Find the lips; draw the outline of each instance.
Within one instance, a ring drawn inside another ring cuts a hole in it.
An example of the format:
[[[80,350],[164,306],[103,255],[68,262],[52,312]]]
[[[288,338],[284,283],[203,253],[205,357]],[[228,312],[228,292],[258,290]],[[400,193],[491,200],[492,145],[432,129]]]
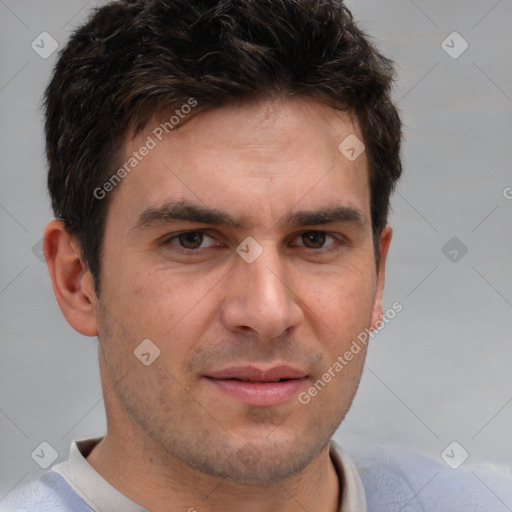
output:
[[[205,376],[208,382],[213,385],[216,390],[249,406],[269,407],[282,404],[296,396],[307,380],[307,373],[301,369],[284,365],[266,369],[260,369],[252,366],[234,367],[212,372]]]
[[[231,379],[235,380],[261,383],[264,382],[278,382],[288,380],[305,378],[308,374],[300,369],[285,365],[281,365],[264,370],[252,366],[236,367],[232,367],[207,374],[207,377],[214,379],[223,380]]]

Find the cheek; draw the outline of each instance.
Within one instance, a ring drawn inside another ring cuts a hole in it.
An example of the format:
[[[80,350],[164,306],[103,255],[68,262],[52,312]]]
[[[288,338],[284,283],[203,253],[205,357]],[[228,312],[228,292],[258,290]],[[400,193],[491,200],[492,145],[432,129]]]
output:
[[[319,329],[325,332],[324,337],[319,333],[320,337],[331,339],[333,344],[339,349],[340,338],[345,343],[349,337],[351,339],[370,325],[375,297],[375,274],[370,271],[359,271],[353,268],[348,270],[332,272],[322,276],[317,276],[314,280],[311,275],[309,279],[310,286],[303,287],[300,296],[304,304],[304,311],[310,318],[313,325],[317,325]],[[315,287],[310,285],[315,282]]]
[[[209,323],[213,321],[212,316],[217,309],[211,305],[213,294],[208,292],[216,283],[207,278],[195,279],[190,275],[177,275],[174,271],[169,269],[141,272],[134,271],[128,274],[128,269],[125,270],[130,279],[119,276],[110,285],[109,302],[113,308],[113,316],[125,329],[124,338],[128,332],[131,338],[141,341],[147,338],[153,341],[161,350],[161,362],[168,358],[171,363],[178,360],[177,354],[189,349],[197,342]]]

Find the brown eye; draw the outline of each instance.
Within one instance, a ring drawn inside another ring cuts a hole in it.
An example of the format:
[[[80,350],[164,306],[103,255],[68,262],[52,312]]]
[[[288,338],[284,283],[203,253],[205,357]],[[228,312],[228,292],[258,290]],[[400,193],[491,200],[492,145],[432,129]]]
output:
[[[218,242],[211,236],[201,231],[188,231],[167,236],[162,242],[162,244],[171,250],[188,251],[190,255],[194,252],[199,254],[204,250],[210,249],[219,246]]]
[[[176,236],[177,240],[182,247],[188,249],[198,249],[201,245],[203,241],[204,235],[200,232],[186,232]]]
[[[309,248],[316,249],[321,248],[324,246],[326,239],[326,233],[319,231],[312,231],[310,232],[306,232],[301,235],[304,246]]]

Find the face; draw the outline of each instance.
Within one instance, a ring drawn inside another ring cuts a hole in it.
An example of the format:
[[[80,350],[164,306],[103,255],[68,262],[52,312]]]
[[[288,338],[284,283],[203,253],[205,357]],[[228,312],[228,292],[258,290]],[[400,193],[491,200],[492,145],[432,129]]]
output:
[[[347,412],[357,388],[365,356],[364,348],[307,402],[299,400],[349,348],[353,340],[379,317],[385,255],[388,241],[384,240],[379,272],[375,263],[370,214],[370,200],[366,154],[350,162],[337,147],[350,134],[363,138],[351,117],[309,100],[278,100],[202,112],[158,142],[112,193],[102,255],[102,290],[96,310],[104,376],[115,388],[107,403],[107,415],[130,427],[163,460],[179,460],[191,468],[243,483],[277,483],[305,468],[325,446]],[[146,142],[154,127],[150,122],[147,131],[125,143],[125,161]],[[147,367],[133,354],[142,341],[150,339],[143,357],[151,360],[158,346],[159,356]]]

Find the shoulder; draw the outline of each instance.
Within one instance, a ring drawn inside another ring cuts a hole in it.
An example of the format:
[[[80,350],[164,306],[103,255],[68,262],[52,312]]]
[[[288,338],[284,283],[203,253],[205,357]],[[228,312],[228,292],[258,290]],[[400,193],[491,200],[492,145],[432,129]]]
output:
[[[91,508],[79,497],[62,477],[54,471],[49,470],[44,473],[34,481],[23,486],[8,493],[6,497],[0,501],[0,512],[66,512],[70,511],[77,512],[91,512]]]
[[[406,512],[473,511],[500,512],[512,509],[512,474],[489,465],[472,467],[465,464],[456,469],[452,468],[441,459],[437,460],[417,452],[397,447],[380,447],[353,458],[365,489],[368,512],[395,512],[399,510]]]

